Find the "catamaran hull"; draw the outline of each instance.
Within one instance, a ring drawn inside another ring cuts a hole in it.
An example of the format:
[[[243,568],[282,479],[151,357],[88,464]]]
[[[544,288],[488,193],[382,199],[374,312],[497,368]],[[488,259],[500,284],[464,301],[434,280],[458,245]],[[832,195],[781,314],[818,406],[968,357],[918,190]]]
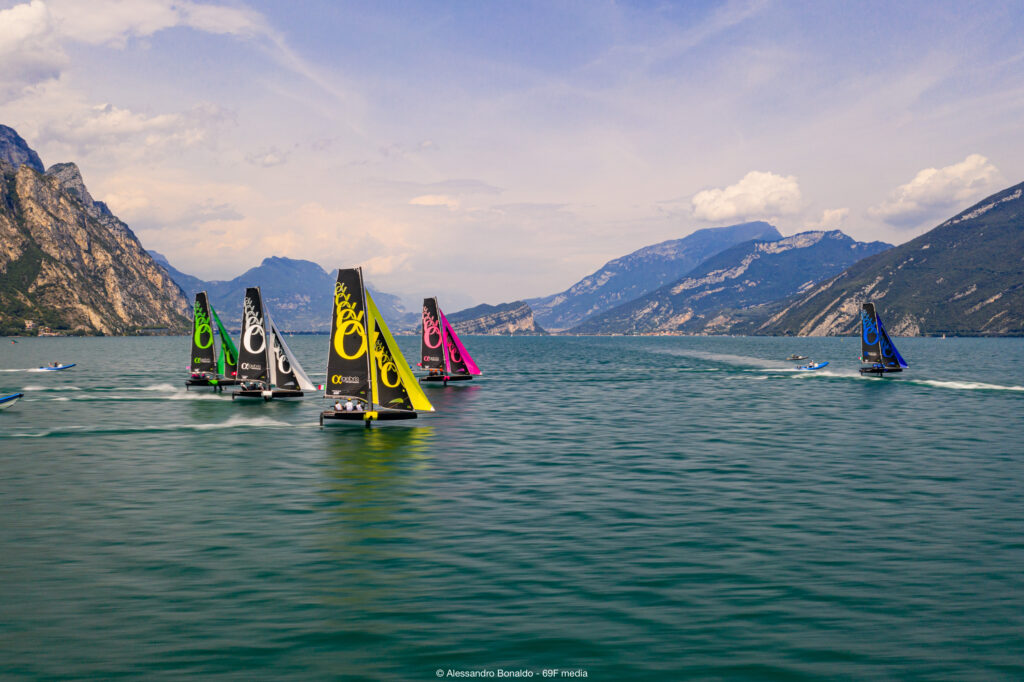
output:
[[[898,373],[903,371],[902,368],[876,368],[872,367],[870,368],[862,368],[859,370],[862,375],[870,375],[881,376],[888,373]]]
[[[416,419],[418,415],[413,411],[377,409],[374,416],[367,418],[368,413],[364,411],[347,411],[325,410],[320,414],[320,427],[333,423],[341,422],[354,423],[366,422],[379,421],[386,421]]]
[[[267,390],[253,389],[241,389],[232,393],[232,399],[238,398],[259,399],[267,401],[275,399],[300,398],[304,396],[304,392],[297,390],[275,388]]]
[[[0,410],[6,409],[14,405],[19,399],[23,397],[23,393],[16,393],[1,397],[0,398]]]
[[[472,375],[430,375],[419,379],[420,382],[440,382],[447,383],[453,381],[466,381],[474,379]]]
[[[186,391],[193,387],[212,387],[216,391],[221,391],[226,387],[238,386],[238,380],[231,378],[212,379],[204,378],[191,378],[185,381]]]

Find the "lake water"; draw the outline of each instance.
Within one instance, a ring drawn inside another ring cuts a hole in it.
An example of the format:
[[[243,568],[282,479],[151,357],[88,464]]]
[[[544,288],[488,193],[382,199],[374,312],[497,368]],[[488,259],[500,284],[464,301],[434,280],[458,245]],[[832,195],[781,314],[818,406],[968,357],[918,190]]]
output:
[[[184,392],[188,346],[186,338],[0,339],[0,393],[23,390],[27,397],[0,416],[0,676],[10,678],[275,679],[428,680],[463,671],[531,671],[536,681],[552,668],[601,680],[754,679],[1023,679],[1024,668],[1024,339],[897,339],[912,368],[895,379],[860,378],[856,338],[466,338],[466,345],[487,374],[475,382],[426,390],[438,411],[417,420],[374,427],[317,428],[321,399],[244,404],[209,392]],[[288,342],[315,382],[323,381],[327,337],[299,335]],[[832,364],[818,373],[798,373],[784,358],[795,351]],[[24,372],[54,359],[79,364],[66,372]],[[408,359],[416,356],[417,338],[399,338]]]

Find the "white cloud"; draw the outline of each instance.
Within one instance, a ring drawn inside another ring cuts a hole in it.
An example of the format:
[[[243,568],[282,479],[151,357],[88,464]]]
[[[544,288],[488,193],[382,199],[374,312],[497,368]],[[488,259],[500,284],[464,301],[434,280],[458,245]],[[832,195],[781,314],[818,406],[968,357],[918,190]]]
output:
[[[699,192],[692,198],[693,217],[709,221],[740,220],[750,218],[766,218],[776,216],[795,214],[801,210],[801,193],[796,176],[781,176],[770,172],[750,171],[737,183],[721,189],[712,189]]]
[[[129,146],[139,154],[150,154],[154,149],[190,147],[203,142],[212,128],[229,118],[227,114],[216,107],[203,106],[181,113],[148,115],[108,104],[90,106],[71,106],[63,116],[44,122],[40,127],[40,136],[54,143],[61,144],[79,154],[86,154],[93,150],[102,149],[108,154],[116,146]]]
[[[58,78],[69,59],[61,47],[54,26],[54,20],[46,5],[40,0],[33,0],[29,3],[18,5],[6,10],[0,10],[0,100],[16,96],[27,87]]]
[[[911,181],[894,189],[887,201],[869,209],[869,215],[895,226],[911,227],[934,217],[941,217],[943,213],[995,191],[1001,186],[1002,178],[998,169],[980,154],[970,154],[964,161],[941,168],[927,168],[919,171]]]
[[[423,206],[443,206],[451,210],[455,210],[459,208],[459,200],[448,195],[422,195],[414,198],[408,202],[412,205]]]
[[[850,212],[850,208],[837,208],[835,209],[826,209],[823,213],[820,220],[809,225],[812,229],[834,230],[840,229],[848,217]]]
[[[87,44],[124,47],[130,38],[149,36],[161,30],[178,26],[185,26],[210,33],[249,36],[270,34],[261,15],[246,9],[190,2],[169,2],[165,0],[91,0],[87,3],[76,0],[50,0],[50,6],[61,34],[73,40]]]

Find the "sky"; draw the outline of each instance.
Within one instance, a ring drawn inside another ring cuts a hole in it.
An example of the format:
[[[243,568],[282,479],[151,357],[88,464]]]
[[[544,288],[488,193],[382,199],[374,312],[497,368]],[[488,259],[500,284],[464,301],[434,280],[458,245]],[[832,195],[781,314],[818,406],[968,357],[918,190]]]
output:
[[[196,0],[0,0],[0,122],[16,129],[48,164],[74,160],[92,194],[132,227],[146,248],[162,252],[179,269],[206,279],[231,279],[272,255],[313,260],[328,270],[361,265],[376,288],[410,298],[436,294],[462,305],[502,302],[560,292],[614,257],[707,227],[766,219],[787,235],[811,229],[840,229],[858,240],[908,241],[994,191],[1024,181],[1024,14],[1016,2],[633,2],[526,0],[511,2],[203,2]]]

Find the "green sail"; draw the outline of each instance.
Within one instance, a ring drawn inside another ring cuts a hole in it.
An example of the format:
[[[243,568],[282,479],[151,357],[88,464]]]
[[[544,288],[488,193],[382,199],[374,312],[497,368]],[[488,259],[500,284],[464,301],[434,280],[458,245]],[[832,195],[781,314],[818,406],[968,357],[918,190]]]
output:
[[[233,342],[229,333],[225,328],[215,310],[211,305],[210,310],[219,332],[221,343],[220,353],[217,362],[218,372],[221,376],[230,377],[235,376],[236,372],[238,353],[237,349]]]

